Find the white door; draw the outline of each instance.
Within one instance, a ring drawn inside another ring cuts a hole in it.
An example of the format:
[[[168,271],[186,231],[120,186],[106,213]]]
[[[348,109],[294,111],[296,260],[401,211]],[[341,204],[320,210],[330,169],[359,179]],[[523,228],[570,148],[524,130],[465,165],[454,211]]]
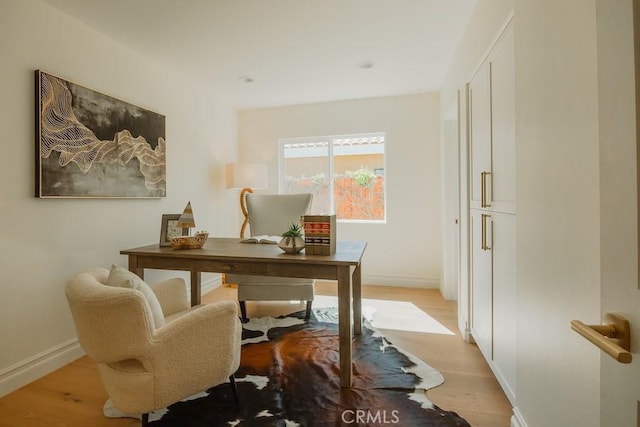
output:
[[[491,155],[491,66],[490,62],[485,62],[470,81],[469,86],[469,107],[470,139],[470,170],[469,174],[470,182],[470,208],[482,208],[487,207],[488,196],[486,192],[490,189]]]
[[[492,271],[492,236],[491,229],[492,221],[490,212],[476,209],[470,209],[470,272],[471,290],[470,331],[472,336],[485,358],[489,361],[493,359],[493,294]]]
[[[490,198],[491,210],[509,213],[515,213],[516,184],[515,157],[516,144],[515,139],[515,76],[513,26],[509,25],[492,51],[490,56],[491,74],[491,163],[490,168],[491,176],[485,179],[490,186]]]
[[[451,110],[445,117],[443,124],[443,145],[442,150],[443,164],[451,167],[443,167],[443,184],[442,188],[443,218],[443,277],[441,289],[444,298],[450,300],[456,300],[458,295],[459,271],[459,208],[458,155],[459,136],[458,131],[458,101],[457,96],[452,102]]]
[[[601,284],[601,313],[616,312],[627,318],[631,323],[633,363],[628,365],[619,363],[602,352],[600,367],[601,426],[640,426],[640,296],[638,272],[638,218],[640,211],[638,207],[637,184],[636,103],[634,93],[634,70],[632,0],[597,0],[596,5],[598,48],[599,137],[600,144]]]
[[[516,215],[494,212],[491,216],[491,234],[493,309],[493,362],[491,366],[505,393],[512,403],[516,401],[516,347],[517,333],[515,321],[517,314],[516,281]]]

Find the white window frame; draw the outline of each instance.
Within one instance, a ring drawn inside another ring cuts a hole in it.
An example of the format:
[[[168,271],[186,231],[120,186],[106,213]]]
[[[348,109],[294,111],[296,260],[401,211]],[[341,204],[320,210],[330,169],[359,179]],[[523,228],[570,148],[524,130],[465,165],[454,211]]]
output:
[[[384,218],[371,220],[363,219],[335,219],[339,222],[348,223],[385,224],[387,220],[387,188],[388,186],[386,162],[386,146],[387,140],[385,132],[373,132],[369,133],[365,133],[323,136],[284,138],[278,140],[278,192],[282,193],[285,187],[284,160],[284,148],[285,144],[300,143],[321,142],[328,141],[329,175],[330,212],[335,212],[334,185],[334,141],[341,139],[348,139],[380,137],[384,138],[384,142],[382,146],[384,177],[385,179],[383,192],[384,202]]]

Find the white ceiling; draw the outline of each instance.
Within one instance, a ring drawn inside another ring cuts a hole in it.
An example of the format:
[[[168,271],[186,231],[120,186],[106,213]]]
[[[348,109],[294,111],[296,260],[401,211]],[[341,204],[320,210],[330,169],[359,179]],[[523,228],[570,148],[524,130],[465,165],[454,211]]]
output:
[[[158,63],[195,77],[205,77],[212,95],[223,97],[236,108],[251,108],[414,93],[439,90],[476,0],[45,0],[46,2]],[[374,66],[366,70],[358,65],[365,61],[372,61]],[[240,77],[252,77],[253,83],[244,83]]]

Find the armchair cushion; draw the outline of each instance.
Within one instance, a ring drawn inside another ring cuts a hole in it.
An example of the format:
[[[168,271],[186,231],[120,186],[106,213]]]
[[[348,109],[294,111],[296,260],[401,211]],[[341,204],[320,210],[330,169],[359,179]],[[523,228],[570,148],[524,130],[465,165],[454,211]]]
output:
[[[172,278],[157,283],[150,286],[158,300],[162,308],[165,319],[165,323],[168,323],[168,317],[178,313],[181,313],[190,308],[186,284],[183,278]]]
[[[117,287],[136,289],[142,293],[149,306],[154,322],[155,328],[159,328],[165,325],[165,317],[160,302],[153,291],[146,282],[145,282],[139,277],[126,269],[115,264],[113,264],[106,282],[107,285]]]

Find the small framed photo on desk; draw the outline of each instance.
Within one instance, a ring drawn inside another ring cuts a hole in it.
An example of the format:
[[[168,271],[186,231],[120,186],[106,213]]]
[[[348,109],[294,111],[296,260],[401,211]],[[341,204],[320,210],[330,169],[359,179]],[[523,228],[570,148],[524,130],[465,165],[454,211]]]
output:
[[[171,238],[179,236],[187,236],[190,229],[181,227],[175,227],[181,214],[163,214],[162,217],[161,230],[159,246],[163,247],[167,246],[171,246]]]

